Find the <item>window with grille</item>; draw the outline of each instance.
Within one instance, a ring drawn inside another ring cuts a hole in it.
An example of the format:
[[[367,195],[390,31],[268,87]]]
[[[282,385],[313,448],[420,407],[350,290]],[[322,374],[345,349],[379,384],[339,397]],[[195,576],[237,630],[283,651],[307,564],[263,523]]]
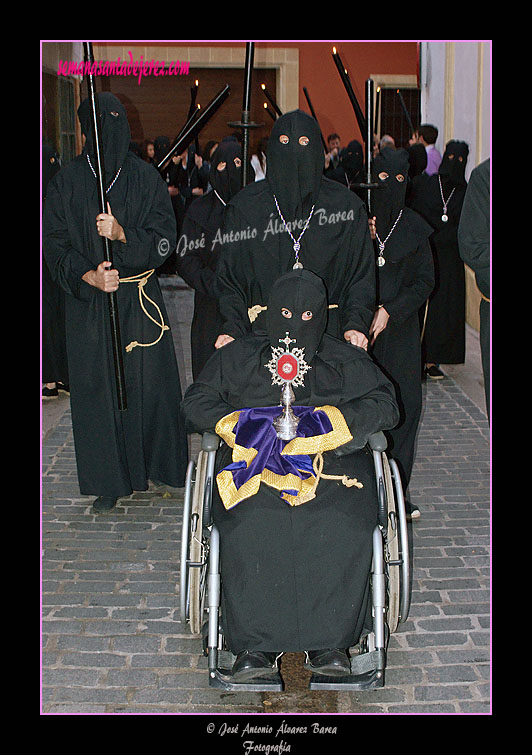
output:
[[[61,163],[64,165],[75,157],[75,120],[74,89],[74,82],[63,77],[58,77],[59,123],[59,140]]]
[[[417,128],[420,124],[420,90],[416,88],[409,88],[387,87],[380,87],[378,98],[378,120],[377,124],[379,137],[387,134],[393,137],[397,148],[406,148],[412,135],[412,130]]]

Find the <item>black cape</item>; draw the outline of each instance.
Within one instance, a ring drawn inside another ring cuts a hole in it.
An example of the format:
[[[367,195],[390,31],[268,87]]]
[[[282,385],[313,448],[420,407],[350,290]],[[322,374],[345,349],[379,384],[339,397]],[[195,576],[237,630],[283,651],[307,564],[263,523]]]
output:
[[[277,491],[263,484],[255,495],[226,511],[215,486],[212,515],[220,532],[222,583],[222,619],[226,638],[233,654],[245,649],[271,652],[309,650],[330,647],[348,647],[356,643],[364,629],[370,626],[369,574],[372,555],[372,533],[377,521],[376,485],[372,457],[364,447],[369,433],[392,427],[399,419],[392,386],[365,351],[324,334],[315,355],[305,352],[311,366],[305,377],[305,386],[295,388],[295,405],[310,406],[334,405],[341,410],[354,440],[324,454],[324,473],[354,476],[365,485],[362,489],[346,487],[336,480],[320,480],[315,500],[293,507],[281,500]],[[278,406],[280,390],[265,367],[273,352],[271,335],[247,335],[219,349],[209,360],[196,382],[186,390],[183,407],[189,431],[212,430],[222,417],[244,407]],[[231,450],[224,443],[217,455],[216,472],[231,462]],[[298,271],[294,278],[310,272]]]
[[[390,315],[387,326],[378,336],[370,352],[394,385],[401,415],[400,421],[388,434],[391,441],[389,448],[401,471],[403,487],[407,489],[411,476],[415,453],[416,434],[422,410],[422,355],[421,351],[419,310],[425,303],[434,288],[434,267],[429,239],[432,229],[418,214],[408,208],[404,208],[402,217],[386,245],[386,265],[377,269],[379,300]]]
[[[490,411],[490,302],[490,265],[491,261],[490,246],[491,221],[490,200],[490,158],[481,163],[472,171],[465,196],[458,231],[459,249],[461,258],[474,272],[477,285],[482,296],[479,309],[480,323],[480,342],[486,405],[488,415]]]
[[[477,285],[482,294],[489,299],[490,293],[490,158],[481,163],[472,171],[464,199],[458,232],[459,249],[462,260],[474,271]]]
[[[421,215],[434,229],[431,239],[435,270],[435,287],[430,299],[424,337],[425,362],[439,364],[459,364],[465,362],[465,275],[464,264],[460,257],[458,245],[458,227],[467,184],[463,177],[458,183],[445,181],[441,171],[445,169],[448,144],[438,174],[430,176],[423,172],[413,180],[409,202],[409,206]],[[441,177],[443,192],[445,199],[454,191],[447,208],[448,222],[442,222],[443,206],[440,188],[439,177]]]
[[[197,377],[207,360],[215,350],[214,345],[217,337],[221,332],[222,322],[217,304],[216,269],[220,247],[220,235],[226,203],[240,190],[241,183],[240,172],[241,148],[238,142],[222,141],[212,156],[210,170],[210,182],[213,189],[205,195],[197,198],[188,208],[183,223],[177,246],[177,272],[194,291],[194,309],[191,327],[191,353],[193,379]],[[225,164],[222,170],[217,169],[221,163]]]
[[[66,385],[69,383],[65,328],[65,293],[52,279],[49,269],[43,257],[42,264],[42,377],[43,383],[61,382]],[[60,169],[60,164],[58,156],[55,150],[47,144],[43,144],[42,151],[43,166],[42,171],[42,191],[43,207],[45,201],[49,182]]]
[[[141,311],[137,283],[120,283],[117,294],[127,397],[127,411],[118,411],[110,331],[107,295],[83,281],[82,276],[103,261],[103,242],[96,229],[96,217],[99,212],[96,180],[87,161],[86,151],[64,167],[50,183],[44,212],[43,251],[52,276],[66,292],[66,327],[73,429],[81,494],[119,497],[147,489],[150,478],[175,486],[183,486],[187,460],[187,443],[179,413],[181,394],[179,375],[171,332],[166,330],[156,345],[125,350],[129,342],[150,343],[157,339],[162,330]],[[113,242],[114,265],[123,279],[158,267],[176,244],[175,220],[165,184],[155,170],[128,150],[129,135],[121,134],[126,147],[118,161],[122,170],[107,196],[112,212],[124,229],[127,243]],[[145,293],[159,306],[166,325],[168,319],[157,278],[153,273],[145,285]],[[107,114],[112,109],[125,119],[125,111],[116,98],[108,102],[101,94],[100,108]],[[157,315],[152,305],[146,301],[146,308],[156,320]],[[111,156],[107,164],[117,167]]]
[[[399,424],[388,433],[391,439],[389,449],[401,469],[403,487],[406,491],[410,480],[415,452],[416,433],[422,409],[422,391],[421,386],[422,364],[418,311],[430,296],[434,286],[434,270],[429,238],[432,233],[432,227],[416,213],[404,205],[407,189],[407,179],[409,171],[409,156],[406,150],[384,148],[375,159],[372,166],[373,180],[379,184],[372,197],[372,209],[375,214],[377,232],[382,240],[387,239],[383,253],[385,264],[377,267],[377,288],[378,304],[383,305],[389,316],[387,327],[379,334],[370,350],[376,361],[394,384],[401,415]]]
[[[244,187],[227,206],[223,229],[222,247],[218,268],[220,291],[219,305],[224,324],[222,332],[235,337],[248,333],[251,329],[248,309],[255,306],[265,306],[275,279],[292,268],[295,261],[294,243],[286,231],[275,203],[274,194],[282,214],[294,237],[299,239],[314,204],[314,209],[308,228],[301,237],[299,257],[305,269],[312,270],[325,282],[330,306],[327,332],[342,339],[345,330],[354,329],[367,335],[374,311],[375,295],[374,257],[364,204],[355,194],[339,183],[322,177],[324,161],[319,128],[314,119],[301,111],[286,114],[274,123],[268,145],[268,171],[267,178]],[[259,314],[253,325],[254,330],[261,327]],[[303,146],[299,140],[308,137],[310,142]],[[289,138],[289,142],[280,142],[281,138]],[[295,153],[303,150],[303,157]]]

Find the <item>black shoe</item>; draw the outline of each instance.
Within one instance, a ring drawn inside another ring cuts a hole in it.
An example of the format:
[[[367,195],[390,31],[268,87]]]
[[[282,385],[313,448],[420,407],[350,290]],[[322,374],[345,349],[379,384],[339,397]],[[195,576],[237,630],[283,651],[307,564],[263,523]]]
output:
[[[349,675],[351,670],[349,658],[345,649],[324,649],[322,650],[306,651],[306,660],[304,668],[318,674],[329,676],[344,676]]]
[[[421,517],[421,513],[418,507],[414,504],[407,500],[405,503],[406,520],[409,521],[417,520]]]
[[[99,496],[93,503],[93,508],[97,513],[109,511],[113,509],[116,506],[117,500],[116,498],[107,497]]]
[[[444,373],[436,365],[432,365],[426,368],[426,376],[434,380],[439,380],[445,377]]]
[[[58,396],[58,390],[57,386],[54,388],[47,388],[45,385],[42,389],[42,398],[46,400],[49,399],[57,398]]]
[[[277,660],[281,653],[268,653],[260,651],[246,651],[239,652],[232,668],[232,680],[239,682],[248,681],[254,678],[266,676],[278,670]]]

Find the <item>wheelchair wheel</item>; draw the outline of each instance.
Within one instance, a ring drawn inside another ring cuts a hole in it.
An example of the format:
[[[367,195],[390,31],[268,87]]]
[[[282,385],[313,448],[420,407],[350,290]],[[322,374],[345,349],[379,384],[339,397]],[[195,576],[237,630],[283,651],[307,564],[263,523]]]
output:
[[[208,454],[200,450],[197,463],[194,488],[192,498],[189,534],[190,538],[188,580],[188,616],[192,633],[198,635],[201,631],[202,621],[205,608],[207,561],[207,553],[208,543],[203,534],[203,506]]]
[[[395,632],[399,623],[405,622],[409,614],[410,602],[410,570],[408,536],[405,507],[400,474],[394,458],[389,460],[384,453],[382,459],[383,472],[387,502],[387,529],[385,535],[385,547],[384,552],[388,584],[387,593],[387,621],[390,633]]]
[[[180,617],[182,622],[186,623],[188,616],[188,574],[190,523],[191,505],[194,485],[196,466],[194,461],[190,460],[188,464],[185,483],[185,488],[181,537],[180,576]]]
[[[394,633],[399,623],[400,611],[401,577],[398,564],[400,559],[399,544],[399,523],[397,515],[393,481],[389,463],[387,457],[383,453],[382,458],[384,481],[387,503],[387,528],[385,536],[385,548],[384,553],[387,577],[387,610],[386,620],[390,633]]]

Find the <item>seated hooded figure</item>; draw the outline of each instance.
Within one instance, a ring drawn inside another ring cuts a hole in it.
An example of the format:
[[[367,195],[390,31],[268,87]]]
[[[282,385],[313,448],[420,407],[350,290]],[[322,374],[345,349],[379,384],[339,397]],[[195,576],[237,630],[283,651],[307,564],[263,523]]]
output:
[[[272,289],[260,331],[235,340],[213,354],[194,383],[187,389],[182,406],[189,432],[215,431],[224,441],[217,453],[212,515],[221,537],[222,619],[227,645],[234,655],[233,680],[242,681],[276,671],[278,657],[284,652],[306,652],[306,668],[316,673],[342,676],[350,673],[348,649],[372,628],[369,580],[372,556],[372,533],[377,522],[377,500],[373,457],[366,447],[369,434],[395,426],[399,416],[393,387],[366,351],[326,334],[327,300],[324,282],[311,271],[298,269],[279,277]],[[291,439],[279,437],[275,422],[288,408],[295,418]],[[288,407],[279,406],[288,382],[294,396]]]

